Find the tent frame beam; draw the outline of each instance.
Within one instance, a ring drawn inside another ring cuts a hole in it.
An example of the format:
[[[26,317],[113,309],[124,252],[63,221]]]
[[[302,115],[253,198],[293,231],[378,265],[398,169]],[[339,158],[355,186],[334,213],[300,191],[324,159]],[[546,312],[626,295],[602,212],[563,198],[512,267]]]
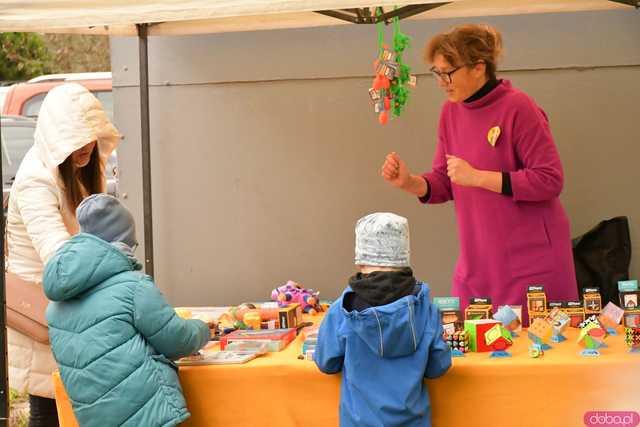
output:
[[[386,12],[381,8],[360,8],[352,9],[330,10],[314,11],[316,13],[342,20],[356,24],[376,24],[382,22],[389,24],[393,18],[404,19],[427,11],[451,3],[449,2],[442,2],[440,3],[435,3],[411,5],[405,6]],[[375,13],[378,9],[381,13],[379,14]]]
[[[148,30],[149,24],[137,24],[139,52],[140,98],[141,140],[142,162],[143,205],[144,225],[144,241],[145,245],[144,249],[145,261],[144,265],[146,274],[152,277],[154,276],[154,257],[153,234],[152,195],[151,168],[150,125],[149,100],[148,34]]]
[[[639,7],[640,9],[640,0],[609,0],[615,3],[619,3],[621,4],[633,6],[638,9]]]

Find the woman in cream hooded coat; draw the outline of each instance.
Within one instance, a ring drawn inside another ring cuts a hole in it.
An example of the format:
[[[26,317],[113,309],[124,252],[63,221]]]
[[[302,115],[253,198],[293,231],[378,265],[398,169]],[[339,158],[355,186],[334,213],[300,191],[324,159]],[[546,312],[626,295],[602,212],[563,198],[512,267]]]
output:
[[[26,155],[18,171],[10,193],[7,220],[8,257],[6,269],[27,281],[41,283],[44,265],[60,246],[79,230],[74,211],[83,197],[105,190],[104,166],[108,157],[120,141],[120,137],[97,98],[79,84],[64,84],[51,90],[45,98],[40,111],[34,137],[35,143]],[[10,328],[8,332],[9,354],[9,378],[11,387],[21,392],[29,392],[31,409],[30,427],[57,425],[57,419],[51,374],[57,368],[49,346],[40,343]]]

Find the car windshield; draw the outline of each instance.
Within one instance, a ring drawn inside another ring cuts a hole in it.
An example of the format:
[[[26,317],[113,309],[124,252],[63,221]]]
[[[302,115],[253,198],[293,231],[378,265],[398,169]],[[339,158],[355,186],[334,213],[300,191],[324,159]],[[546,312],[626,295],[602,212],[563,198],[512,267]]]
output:
[[[33,118],[37,118],[40,109],[47,93],[43,93],[32,97],[25,102],[22,111],[22,115]],[[102,103],[103,107],[109,118],[113,123],[113,99],[111,91],[98,91],[96,92],[92,92],[98,99]]]

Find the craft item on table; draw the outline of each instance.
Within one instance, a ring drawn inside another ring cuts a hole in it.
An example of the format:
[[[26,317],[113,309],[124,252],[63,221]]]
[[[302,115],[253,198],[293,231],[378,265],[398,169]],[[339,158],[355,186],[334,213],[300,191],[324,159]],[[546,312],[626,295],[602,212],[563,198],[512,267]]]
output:
[[[598,287],[590,287],[588,288],[583,288],[583,299],[584,305],[585,317],[588,317],[592,315],[599,315],[602,309],[602,303],[601,299],[600,290]]]
[[[260,331],[248,330],[236,330],[220,338],[220,349],[225,350],[226,345],[231,342],[255,340],[263,342],[267,344],[269,351],[279,351],[286,347],[296,337],[296,329],[289,329],[261,330]]]
[[[201,352],[195,355],[185,357],[177,360],[176,364],[180,366],[214,365],[227,364],[240,364],[245,363],[257,357],[259,355],[255,352],[229,351],[218,351],[216,352]]]
[[[581,301],[569,301],[565,302],[562,302],[562,310],[569,316],[570,320],[570,327],[579,328],[580,323],[585,320],[584,309],[583,305]]]
[[[629,280],[627,281],[619,281],[618,284],[620,303],[624,311],[624,326],[633,328],[636,327],[640,327],[640,291],[638,288],[638,282],[635,280]]]
[[[369,90],[369,95],[374,106],[374,110],[378,115],[378,120],[381,125],[385,125],[389,119],[389,110],[395,118],[400,116],[406,105],[409,94],[408,86],[416,87],[417,79],[410,74],[410,67],[403,62],[403,53],[409,46],[410,38],[400,31],[399,17],[392,18],[393,26],[393,44],[392,49],[384,43],[384,24],[381,22],[377,24],[378,38],[378,57],[374,63],[375,76],[373,80],[372,86]],[[376,14],[381,14],[381,8],[376,8]]]
[[[326,300],[322,300],[321,299],[320,304],[321,311],[328,311],[328,310],[333,302],[334,301]]]
[[[466,353],[470,352],[469,335],[465,330],[461,331],[455,331],[451,333],[445,332],[443,337],[445,341],[451,349],[452,357],[464,357]]]
[[[581,330],[577,341],[580,346],[584,348],[579,354],[583,356],[594,357],[600,356],[600,352],[598,350],[606,346],[604,341],[607,335],[606,331],[600,324],[595,315],[593,315],[587,319],[582,323]]]
[[[261,329],[262,320],[259,311],[249,311],[244,314],[243,319],[244,324],[246,325],[248,329],[259,330]]]
[[[640,309],[640,291],[638,287],[638,282],[635,280],[629,280],[627,281],[618,281],[618,287],[621,307],[626,311],[632,311]]]
[[[491,299],[486,297],[480,298],[475,297],[471,299],[469,304],[465,310],[465,321],[468,320],[491,319],[492,315],[492,310]]]
[[[271,294],[271,299],[277,302],[281,307],[285,307],[290,304],[295,303],[300,304],[303,313],[314,315],[323,310],[320,304],[319,291],[315,291],[312,289],[306,289],[296,282],[289,280],[286,284],[273,290]]]
[[[439,309],[441,315],[441,319],[444,331],[447,333],[451,333],[464,330],[464,325],[460,309],[460,302],[458,297],[434,297],[433,302]]]
[[[233,341],[226,343],[225,350],[227,351],[252,352],[261,355],[265,353],[269,352],[269,344],[263,340],[243,340]]]
[[[218,323],[218,319],[226,312],[228,311],[229,307],[198,306],[191,307],[179,307],[175,308],[176,314],[182,318],[187,319],[196,319],[205,322],[209,328],[211,333],[211,340],[217,340],[222,333],[222,329]]]
[[[500,325],[499,321],[492,319],[478,319],[474,320],[464,320],[464,328],[469,337],[469,349],[473,352],[489,352],[494,351],[492,347],[486,343],[485,337],[485,333],[495,325]]]
[[[529,321],[530,326],[536,319],[545,317],[547,310],[547,299],[546,294],[544,290],[544,286],[540,285],[532,285],[528,287],[527,294],[527,306]]]
[[[280,329],[292,328],[296,328],[302,321],[302,311],[301,307],[299,303],[293,303],[279,309],[278,321]]]
[[[639,307],[640,297],[640,291],[634,291],[630,292],[625,292],[621,293],[621,298],[624,305],[624,309],[629,312],[640,311],[640,305]]]
[[[223,334],[238,329],[248,329],[247,325],[243,321],[245,314],[249,312],[259,312],[259,311],[255,304],[248,303],[244,303],[237,306],[229,308],[227,312],[223,313],[218,320],[218,326]]]
[[[629,352],[636,353],[640,353],[640,327],[625,327],[625,343],[629,348]]]
[[[627,327],[640,327],[640,312],[637,313],[633,312],[626,312],[625,310],[624,319],[624,326]]]
[[[178,316],[184,319],[191,319],[192,317],[192,311],[188,309],[184,308],[175,308],[174,310]]]
[[[620,305],[624,310],[630,309],[634,309],[638,307],[639,303],[638,299],[636,292],[640,290],[638,286],[638,280],[627,280],[625,281],[618,281],[618,288],[620,301]],[[633,295],[636,295],[634,299]]]
[[[552,348],[548,343],[551,338],[553,328],[551,324],[545,318],[541,318],[537,317],[529,327],[528,332],[528,336],[535,346],[539,346],[541,350],[548,350]]]
[[[500,358],[507,357],[511,357],[511,354],[505,350],[512,345],[512,337],[511,332],[502,325],[502,323],[498,323],[484,333],[484,340],[489,347],[493,349],[490,357]]]
[[[528,348],[528,353],[531,358],[539,358],[543,356],[544,354],[544,350],[543,350],[541,345],[534,343]]]
[[[624,315],[624,310],[619,307],[612,302],[609,302],[603,309],[598,319],[603,327],[604,327],[610,335],[617,335],[616,329],[619,325]]]
[[[521,330],[521,314],[522,306],[515,306],[503,305],[505,306],[500,306],[496,312],[493,316],[494,319],[500,321],[503,326],[511,332],[512,337],[518,337],[517,331]],[[517,313],[520,312],[520,315]]]
[[[552,334],[551,341],[557,343],[565,341],[566,339],[563,334],[566,329],[570,323],[570,317],[558,307],[553,307],[548,313],[545,320],[552,325]]]
[[[316,325],[312,327],[308,327],[303,329],[301,333],[303,336],[303,343],[302,347],[301,352],[302,359],[307,360],[313,360],[314,355],[317,342],[319,329]]]

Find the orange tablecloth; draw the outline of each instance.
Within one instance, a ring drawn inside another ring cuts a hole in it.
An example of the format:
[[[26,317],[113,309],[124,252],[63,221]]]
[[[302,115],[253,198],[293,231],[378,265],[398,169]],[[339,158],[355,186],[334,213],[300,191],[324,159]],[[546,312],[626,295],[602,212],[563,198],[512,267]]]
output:
[[[583,417],[586,411],[640,411],[640,354],[628,353],[620,333],[607,339],[608,348],[602,349],[600,358],[585,358],[578,354],[581,349],[576,343],[578,330],[572,329],[566,332],[567,341],[557,344],[540,359],[530,359],[527,352],[530,342],[523,331],[510,350],[514,357],[502,359],[489,359],[489,353],[472,353],[463,358],[455,358],[451,370],[442,378],[427,382],[433,406],[433,426],[530,426],[534,427],[569,426],[583,426]],[[339,375],[330,376],[320,373],[313,362],[296,359],[302,344],[299,338],[282,352],[270,354],[243,365],[180,367],[180,378],[192,417],[183,425],[190,426],[292,426],[317,427],[338,426]],[[77,426],[59,376],[54,375],[58,408],[62,427]]]

